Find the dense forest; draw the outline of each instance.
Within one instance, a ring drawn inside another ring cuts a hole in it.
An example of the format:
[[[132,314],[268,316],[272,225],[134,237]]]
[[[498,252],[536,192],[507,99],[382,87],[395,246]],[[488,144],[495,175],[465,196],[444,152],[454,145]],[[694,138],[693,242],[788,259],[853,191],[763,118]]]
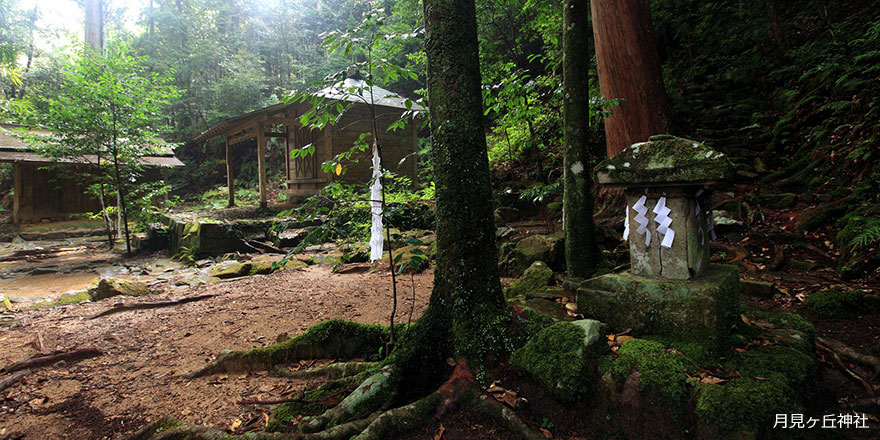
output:
[[[877,182],[877,47],[880,36],[874,2],[730,2],[655,1],[650,6],[666,92],[673,105],[670,131],[708,142],[736,158],[743,179],[757,178],[778,187],[780,192],[808,192],[828,195],[800,218],[804,231],[835,224],[837,245],[864,253],[878,238],[873,182]],[[162,112],[170,129],[164,138],[180,145],[176,152],[189,167],[174,178],[174,192],[185,198],[196,197],[224,181],[222,144],[196,145],[188,141],[220,120],[279,102],[293,92],[315,89],[316,83],[339,74],[364,58],[362,45],[330,53],[324,42],[328,32],[345,32],[360,25],[367,10],[381,14],[381,40],[375,41],[375,55],[418,75],[383,77],[384,87],[414,99],[425,92],[423,24],[419,2],[276,2],[155,0],[138,11],[137,26],[125,26],[122,11],[134,6],[103,1],[107,44],[127,44],[151,72],[168,73],[181,95]],[[561,4],[554,2],[510,1],[477,1],[480,59],[490,158],[500,188],[512,181],[523,190],[537,183],[550,186],[559,180],[562,137],[561,63],[562,27]],[[75,42],[45,51],[33,43],[46,31],[35,25],[40,6],[28,11],[9,0],[2,5],[4,74],[15,72],[20,81],[3,80],[3,97],[30,107],[25,115],[5,107],[7,121],[38,123],[47,113],[49,101],[64,79],[62,74],[79,52]],[[590,70],[590,96],[600,96],[593,50],[587,50],[582,68]],[[239,152],[246,184],[255,185],[255,157]],[[601,120],[594,123],[596,159],[603,157]],[[421,149],[422,172],[430,174],[430,159],[427,147]],[[270,152],[270,160],[279,163],[278,152]],[[872,268],[855,268],[863,275]]]
[[[203,295],[146,304],[143,308],[171,307],[233,293],[283,289],[283,295],[319,287],[340,296],[372,296],[388,303],[356,315],[315,312],[288,328],[305,332],[237,341],[219,356],[196,350],[187,365],[154,374],[165,385],[223,386],[233,381],[305,380],[305,387],[267,402],[242,391],[238,405],[282,405],[220,422],[156,405],[171,418],[133,416],[131,406],[121,410],[135,426],[103,426],[88,438],[136,433],[134,438],[377,438],[790,438],[775,429],[801,415],[847,414],[871,426],[841,438],[867,438],[878,433],[880,339],[880,2],[871,0],[737,1],[652,0],[81,0],[80,38],[40,24],[47,4],[0,0],[0,119],[7,126],[43,127],[65,135],[63,141],[33,148],[50,157],[97,156],[95,193],[111,248],[124,234],[128,259],[161,231],[173,245],[176,225],[164,215],[189,211],[196,222],[179,226],[181,242],[213,211],[242,247],[205,256],[197,245],[176,245],[174,263],[211,272],[209,281],[178,280]],[[291,160],[316,155],[313,143],[289,152],[281,141],[264,143],[263,121],[254,126],[260,140],[235,148],[209,130],[273,105],[313,105],[295,123],[315,132],[340,123],[352,104],[311,100],[315,92],[347,81],[365,85],[347,89],[371,108],[374,88],[390,89],[403,115],[387,132],[413,126],[414,153],[417,176],[395,176],[380,159],[378,119],[373,109],[371,130],[319,165],[326,175],[344,176],[360,152],[373,151],[373,172],[368,182],[332,182],[314,196],[295,199],[288,190]],[[126,146],[135,143],[173,152],[186,165],[170,169],[167,185],[141,183],[141,153]],[[260,315],[273,307],[250,297],[258,306],[220,320],[217,326],[251,320],[276,330],[285,317]],[[0,215],[11,224],[13,173],[11,163],[0,165]],[[281,219],[253,239],[232,224],[243,215]],[[267,168],[270,206],[257,205]],[[118,304],[88,320],[140,308]],[[266,264],[246,255],[275,253],[285,257]],[[90,151],[79,141],[99,135],[102,148]],[[246,284],[207,284],[259,274]],[[300,280],[282,270],[314,270]],[[812,430],[801,430],[797,438],[817,438]],[[376,287],[369,275],[392,287]],[[266,164],[257,156],[267,144]]]

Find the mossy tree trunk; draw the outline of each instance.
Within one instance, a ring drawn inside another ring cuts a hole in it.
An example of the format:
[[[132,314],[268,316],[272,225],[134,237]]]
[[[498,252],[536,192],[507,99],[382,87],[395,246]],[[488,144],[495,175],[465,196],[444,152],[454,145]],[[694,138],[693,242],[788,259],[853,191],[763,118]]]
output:
[[[626,100],[612,110],[613,116],[605,118],[606,147],[608,156],[612,157],[633,143],[645,141],[652,135],[667,132],[669,128],[669,106],[664,90],[659,59],[651,23],[650,5],[648,0],[591,0],[594,36],[600,86],[603,97],[607,99],[621,98]]]
[[[504,328],[505,305],[499,278],[491,188],[483,117],[475,8],[474,0],[425,0],[427,70],[433,144],[432,155],[435,167],[437,256],[433,294],[423,320],[429,325],[436,325],[435,335],[449,338],[452,356],[476,366],[485,361]]]
[[[564,0],[563,5],[563,58],[564,132],[564,212],[566,269],[569,277],[588,277],[595,272],[599,256],[593,219],[592,178],[592,160],[590,152],[589,109],[589,70],[587,65],[590,58],[589,49],[589,0]]]

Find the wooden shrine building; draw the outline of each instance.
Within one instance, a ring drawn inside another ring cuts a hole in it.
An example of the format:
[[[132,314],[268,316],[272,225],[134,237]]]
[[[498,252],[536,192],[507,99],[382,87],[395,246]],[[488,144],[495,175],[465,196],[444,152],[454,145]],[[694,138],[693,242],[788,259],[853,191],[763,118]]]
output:
[[[16,136],[16,132],[26,132],[32,135],[47,135],[52,133],[47,130],[31,129],[24,126],[13,124],[0,124],[0,163],[11,163],[13,167],[13,223],[61,220],[67,219],[73,214],[100,211],[100,204],[97,199],[86,194],[86,184],[80,180],[71,177],[69,171],[75,171],[90,166],[84,161],[97,159],[84,158],[82,162],[55,160],[36,153],[20,138]],[[146,168],[144,178],[153,181],[167,178],[167,168],[185,165],[168,149],[140,158],[141,164]],[[63,172],[52,165],[62,165],[71,169]]]
[[[331,101],[343,101],[350,104],[339,121],[320,130],[311,130],[300,123],[300,117],[312,108],[310,103],[277,104],[222,121],[194,138],[193,143],[202,144],[217,136],[225,136],[228,195],[228,206],[234,206],[234,175],[231,149],[256,144],[259,178],[259,199],[261,208],[267,206],[266,144],[268,138],[280,138],[284,144],[285,172],[288,195],[294,199],[307,197],[317,193],[333,180],[368,183],[371,177],[371,153],[369,149],[352,156],[351,161],[345,163],[346,172],[342,175],[322,172],[322,164],[352,147],[361,134],[371,132],[371,108],[359,97],[342,91],[360,87],[367,102],[370,97],[362,78],[349,77],[345,81],[318,91],[315,95]],[[408,109],[404,99],[387,90],[373,85],[373,96],[384,168],[417,182],[417,140],[418,124],[408,123],[406,128],[387,132],[388,126],[408,111],[424,109],[414,103]],[[311,144],[315,146],[314,154],[292,159],[290,152]]]

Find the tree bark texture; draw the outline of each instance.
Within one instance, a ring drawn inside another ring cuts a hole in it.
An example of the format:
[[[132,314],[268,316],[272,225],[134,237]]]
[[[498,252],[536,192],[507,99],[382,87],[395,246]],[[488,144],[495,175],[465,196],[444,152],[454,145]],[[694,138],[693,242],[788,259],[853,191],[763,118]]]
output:
[[[455,357],[480,365],[491,351],[501,326],[497,319],[504,311],[504,301],[499,278],[491,188],[483,116],[475,8],[474,0],[425,0],[427,74],[433,143],[432,156],[435,164],[437,257],[433,292],[426,316],[451,326],[451,341]]]
[[[592,160],[590,152],[589,113],[589,0],[563,0],[563,78],[564,148],[563,152],[564,168],[564,213],[566,269],[569,277],[588,277],[594,273],[598,264],[599,252],[594,233],[592,189]]]
[[[84,0],[85,12],[85,28],[84,39],[92,51],[100,55],[103,53],[104,43],[104,15],[103,0]]]
[[[645,141],[652,135],[669,131],[669,106],[664,90],[661,69],[651,23],[649,0],[591,0],[594,36],[601,94],[607,99],[623,99],[619,106],[611,109],[613,115],[605,118],[606,146],[608,156],[612,157],[633,143]]]

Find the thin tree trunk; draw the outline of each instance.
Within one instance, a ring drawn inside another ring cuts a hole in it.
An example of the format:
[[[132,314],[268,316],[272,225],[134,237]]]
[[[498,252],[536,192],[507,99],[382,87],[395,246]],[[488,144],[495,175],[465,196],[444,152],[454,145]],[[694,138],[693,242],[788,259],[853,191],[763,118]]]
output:
[[[664,90],[660,65],[651,23],[649,0],[591,0],[593,28],[601,93],[607,99],[623,98],[620,106],[612,109],[613,115],[605,118],[606,146],[608,157],[613,156],[634,143],[645,141],[652,135],[669,131],[669,106]]]
[[[437,257],[433,293],[424,320],[434,324],[434,340],[451,335],[453,355],[480,366],[497,347],[490,342],[497,341],[502,327],[497,318],[505,311],[499,276],[493,209],[483,115],[474,0],[424,0],[426,27],[427,82],[431,112],[432,156],[435,164]]]
[[[599,257],[598,245],[596,241],[593,216],[592,181],[592,158],[590,153],[589,110],[589,70],[587,65],[589,58],[589,0],[564,0],[563,5],[563,53],[564,143],[563,155],[565,248],[566,268],[568,277],[588,277],[595,272]]]
[[[386,221],[384,223],[385,229],[392,283],[392,309],[390,313],[390,338],[389,345],[393,347],[395,340],[395,334],[394,319],[397,309],[398,297],[397,293],[396,274],[392,247],[391,242],[390,223]],[[370,97],[371,127],[373,138],[373,147],[376,148],[379,158],[380,168],[383,162],[382,157],[382,150],[378,138],[379,132],[377,122],[377,115],[375,109],[375,104],[372,85],[370,87]],[[384,174],[381,169],[380,170],[379,178],[381,183],[381,195],[382,215],[384,218],[386,211],[386,185]],[[373,37],[371,34],[371,42],[368,48],[368,77],[371,82],[373,81],[372,57],[372,43]]]
[[[130,235],[129,230],[125,196],[126,196],[124,188],[125,184],[121,178],[119,160],[118,140],[116,136],[117,131],[116,122],[116,109],[111,103],[111,111],[113,114],[113,151],[114,168],[119,206],[122,217],[122,225],[124,232],[126,248],[126,255],[129,256],[132,254],[131,249]]]

